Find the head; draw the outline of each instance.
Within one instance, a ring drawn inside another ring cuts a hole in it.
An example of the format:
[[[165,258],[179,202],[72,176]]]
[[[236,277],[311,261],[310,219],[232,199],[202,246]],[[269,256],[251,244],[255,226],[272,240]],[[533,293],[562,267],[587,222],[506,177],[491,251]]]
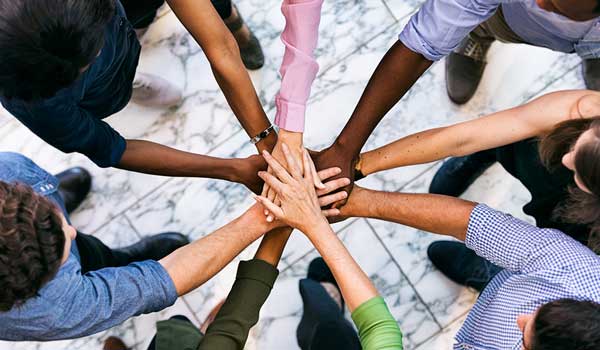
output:
[[[115,0],[0,0],[0,75],[0,94],[8,98],[16,98],[30,100],[52,97],[59,90],[72,84],[93,61],[100,52],[104,42],[104,32],[106,25],[115,13]]]
[[[600,304],[589,301],[579,301],[571,299],[561,299],[543,305],[533,314],[520,315],[517,319],[517,324],[523,335],[523,350],[562,350],[566,349],[577,350],[591,350],[600,349]]]
[[[59,210],[49,199],[37,194],[28,186],[20,184],[8,184],[0,181],[0,287],[0,311],[7,311],[22,304],[30,298],[36,296],[39,290],[56,275],[60,267],[67,259],[72,242],[77,232],[68,224]]]
[[[575,185],[569,191],[569,198],[556,209],[555,216],[566,222],[582,224],[589,224],[591,231],[589,246],[596,251],[600,251],[600,117],[588,119],[575,119],[566,121],[559,124],[547,135],[540,141],[540,157],[543,163],[551,170],[561,165],[572,171]]]
[[[544,10],[555,13],[576,21],[586,21],[600,16],[600,0],[536,0],[537,5]]]

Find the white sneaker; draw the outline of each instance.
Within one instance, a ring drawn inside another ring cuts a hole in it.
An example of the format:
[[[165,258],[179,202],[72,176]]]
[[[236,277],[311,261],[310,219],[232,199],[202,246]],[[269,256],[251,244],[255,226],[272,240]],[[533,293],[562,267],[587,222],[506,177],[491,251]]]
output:
[[[139,72],[137,72],[133,82],[133,86],[132,101],[143,106],[156,107],[162,107],[166,108],[175,106],[181,103],[183,98],[181,90],[176,87],[168,81],[158,76]]]

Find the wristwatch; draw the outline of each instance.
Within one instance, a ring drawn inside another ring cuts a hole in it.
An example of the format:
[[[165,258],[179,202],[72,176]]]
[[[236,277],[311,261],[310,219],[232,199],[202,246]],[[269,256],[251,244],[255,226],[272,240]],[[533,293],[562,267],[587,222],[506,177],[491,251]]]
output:
[[[269,135],[274,132],[276,132],[276,129],[274,125],[270,125],[268,128],[261,132],[257,135],[250,139],[250,143],[254,145],[255,144],[259,142],[263,139],[267,137]]]

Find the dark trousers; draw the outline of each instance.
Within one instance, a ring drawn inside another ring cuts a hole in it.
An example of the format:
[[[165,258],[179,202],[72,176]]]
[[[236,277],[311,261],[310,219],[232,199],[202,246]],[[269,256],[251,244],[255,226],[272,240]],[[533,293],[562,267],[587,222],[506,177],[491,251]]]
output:
[[[192,323],[186,316],[180,315],[176,315],[174,316],[173,316],[169,319],[176,319],[187,322],[192,324]],[[156,334],[152,339],[150,344],[149,345],[148,350],[156,350]]]
[[[297,330],[297,341],[302,350],[328,350],[333,349],[356,350],[361,349],[360,341],[358,336],[352,325],[344,316],[343,312],[319,282],[311,279],[304,279],[300,281],[300,292],[304,306],[303,315]]]
[[[90,235],[84,234],[78,232],[75,242],[79,251],[81,262],[82,274],[108,267],[118,267],[128,265],[131,261],[128,255],[108,247],[98,239]]]
[[[126,12],[128,18],[135,29],[146,28],[151,24],[155,17],[158,9],[164,4],[164,0],[120,0]],[[230,17],[232,8],[231,0],[211,0],[216,10],[223,19]]]

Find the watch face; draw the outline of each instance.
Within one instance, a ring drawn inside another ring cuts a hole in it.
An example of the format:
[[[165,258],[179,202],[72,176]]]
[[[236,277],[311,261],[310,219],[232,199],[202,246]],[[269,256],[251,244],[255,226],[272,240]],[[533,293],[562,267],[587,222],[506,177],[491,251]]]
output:
[[[269,132],[266,130],[262,132],[261,132],[259,136],[261,137],[259,138],[264,138],[268,136]]]

